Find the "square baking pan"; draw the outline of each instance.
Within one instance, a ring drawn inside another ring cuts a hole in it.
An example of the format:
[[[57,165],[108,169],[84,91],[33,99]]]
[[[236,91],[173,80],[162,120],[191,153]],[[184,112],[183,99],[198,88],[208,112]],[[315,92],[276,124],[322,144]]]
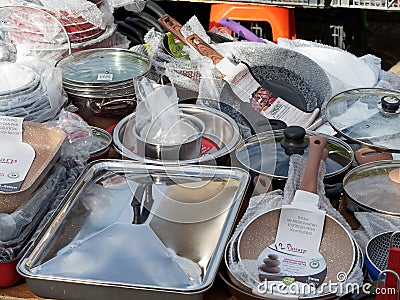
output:
[[[18,264],[18,271],[25,277],[31,290],[40,297],[62,299],[202,299],[204,293],[213,283],[227,242],[249,183],[249,175],[244,169],[196,165],[162,166],[141,164],[133,161],[115,160],[99,160],[89,164],[62,202],[31,247]]]

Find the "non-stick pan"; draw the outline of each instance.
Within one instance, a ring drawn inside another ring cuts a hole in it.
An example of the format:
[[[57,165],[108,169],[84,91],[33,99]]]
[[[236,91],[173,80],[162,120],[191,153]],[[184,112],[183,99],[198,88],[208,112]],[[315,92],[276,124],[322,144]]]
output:
[[[258,263],[251,263],[252,261],[256,262],[263,250],[274,243],[277,232],[281,209],[273,209],[256,217],[248,223],[240,233],[238,237],[237,244],[231,244],[230,255],[237,254],[237,259],[246,265],[246,272],[253,282],[261,284],[258,274]],[[324,282],[329,282],[338,283],[340,280],[337,275],[342,273],[347,276],[353,268],[356,258],[356,250],[352,238],[347,230],[337,221],[328,215],[325,215],[324,229],[319,250],[325,259],[327,266],[327,272]],[[301,190],[315,193],[316,189],[316,181],[319,163],[315,164],[321,160],[319,159],[310,159],[313,167],[307,167],[300,188]],[[251,288],[244,283],[236,281],[237,285],[250,292]],[[312,157],[315,157],[315,147],[311,146]],[[319,156],[320,159],[322,155],[322,150]],[[315,297],[321,297],[317,293]],[[336,250],[341,248],[341,252]]]

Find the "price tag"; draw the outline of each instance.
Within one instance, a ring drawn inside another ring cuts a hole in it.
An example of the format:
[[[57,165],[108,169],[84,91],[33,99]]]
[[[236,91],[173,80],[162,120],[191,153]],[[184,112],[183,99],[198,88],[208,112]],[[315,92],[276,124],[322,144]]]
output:
[[[109,73],[106,73],[102,74],[98,74],[97,79],[99,81],[112,81],[113,79],[113,74]]]

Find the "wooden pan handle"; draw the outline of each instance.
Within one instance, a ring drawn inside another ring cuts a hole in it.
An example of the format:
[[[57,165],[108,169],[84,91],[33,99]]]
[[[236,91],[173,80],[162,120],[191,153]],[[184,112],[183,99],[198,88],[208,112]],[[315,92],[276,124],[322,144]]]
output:
[[[355,151],[355,157],[357,162],[361,165],[370,162],[382,160],[393,160],[393,155],[389,152],[384,152],[367,147],[363,147]]]
[[[219,63],[224,57],[210,46],[210,45],[203,40],[196,34],[193,34],[188,37],[187,37],[186,41],[197,51],[202,55],[207,57],[211,59],[215,65],[216,64]]]
[[[306,169],[299,189],[305,191],[317,194],[317,180],[319,167],[320,163],[327,140],[326,138],[318,136],[311,136],[309,139],[309,151]]]
[[[188,46],[184,36],[182,35],[181,30],[183,26],[177,21],[173,18],[167,14],[164,14],[163,16],[158,19],[158,22],[165,28],[170,32],[177,38],[185,45]]]

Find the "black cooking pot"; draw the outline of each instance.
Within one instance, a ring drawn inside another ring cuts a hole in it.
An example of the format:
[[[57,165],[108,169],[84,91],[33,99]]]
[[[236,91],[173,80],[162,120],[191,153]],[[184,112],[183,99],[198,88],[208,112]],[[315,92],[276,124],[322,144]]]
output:
[[[298,126],[291,126],[281,130],[276,130],[260,134],[254,135],[242,141],[237,147],[235,153],[235,165],[248,169],[252,177],[260,176],[264,179],[270,179],[272,184],[272,189],[283,189],[288,175],[290,156],[296,154],[308,158],[308,151],[309,137],[317,135],[325,137],[328,141],[325,148],[329,151],[328,157],[326,159],[326,173],[324,181],[329,190],[341,188],[335,184],[341,184],[343,177],[351,166],[354,158],[354,153],[349,145],[337,138],[306,130]],[[269,184],[263,184],[267,187]]]

